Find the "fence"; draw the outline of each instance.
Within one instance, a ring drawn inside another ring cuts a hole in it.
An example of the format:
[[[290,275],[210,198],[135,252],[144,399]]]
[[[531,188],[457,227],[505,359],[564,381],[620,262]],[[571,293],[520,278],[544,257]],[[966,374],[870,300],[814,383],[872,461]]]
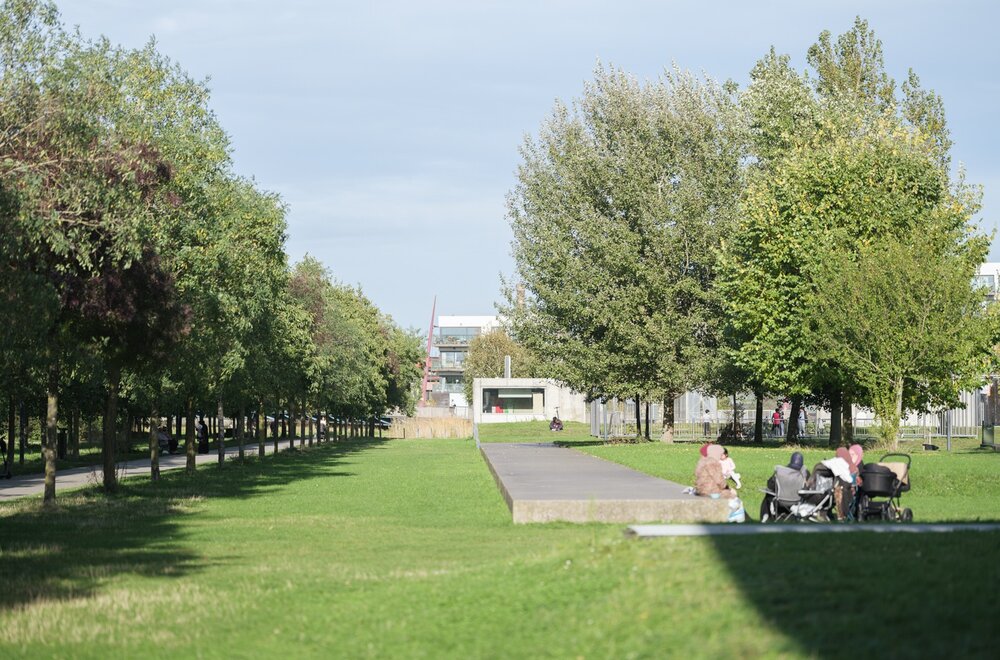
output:
[[[1000,424],[1000,401],[993,402],[988,392],[971,391],[960,394],[961,407],[936,413],[913,413],[902,420],[900,437],[904,440],[918,440],[928,444],[947,443],[956,438],[981,438],[984,445],[998,446],[993,431],[993,424]],[[727,427],[736,426],[743,437],[752,437],[756,418],[756,401],[752,394],[742,393],[733,398],[722,399],[693,392],[688,392],[674,400],[674,439],[681,440],[715,439]],[[600,438],[636,436],[635,400],[599,399],[589,403],[590,432],[592,436]],[[807,425],[803,439],[823,440],[829,438],[830,412],[815,406],[806,406]],[[854,407],[851,417],[856,437],[862,438],[876,435],[878,420],[870,410]],[[788,424],[789,406],[787,402],[765,399],[763,426],[765,438],[773,437],[771,415],[776,407],[782,408],[786,417],[779,434],[783,437]],[[662,420],[662,404],[651,404],[649,408],[650,436],[660,437]],[[702,420],[706,409],[711,420],[707,435]],[[644,404],[640,413],[642,424],[647,424]],[[998,387],[1000,379],[994,379],[992,387]]]

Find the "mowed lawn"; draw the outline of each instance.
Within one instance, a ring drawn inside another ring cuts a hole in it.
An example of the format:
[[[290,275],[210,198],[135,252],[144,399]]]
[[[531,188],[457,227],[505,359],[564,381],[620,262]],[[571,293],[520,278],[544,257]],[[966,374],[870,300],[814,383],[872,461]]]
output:
[[[131,483],[118,496],[62,495],[57,511],[44,511],[37,500],[0,506],[0,657],[624,657],[994,656],[1000,636],[993,614],[1000,580],[999,533],[806,535],[628,540],[619,525],[515,525],[471,440],[393,440],[330,444],[237,465],[201,468],[193,478],[170,472],[160,484]],[[641,445],[587,449],[665,476],[689,472],[693,448]],[[918,506],[918,487],[934,492],[936,479],[915,470],[914,506],[918,520],[973,517],[963,494],[959,513],[947,513],[948,491]],[[985,518],[1000,518],[994,456],[973,456],[992,467],[990,484],[978,498]],[[742,470],[774,461],[770,456],[749,457],[740,450],[733,453]]]

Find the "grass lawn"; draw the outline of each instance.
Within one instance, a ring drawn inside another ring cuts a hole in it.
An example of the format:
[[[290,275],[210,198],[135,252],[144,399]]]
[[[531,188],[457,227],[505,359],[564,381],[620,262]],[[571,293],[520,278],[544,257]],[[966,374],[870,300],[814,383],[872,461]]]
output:
[[[992,657],[1000,641],[993,614],[1000,575],[999,533],[727,537],[626,540],[619,525],[515,525],[471,440],[409,440],[332,443],[222,468],[204,466],[193,476],[169,472],[158,485],[128,481],[119,496],[105,497],[91,491],[60,499],[59,508],[46,512],[35,499],[0,506],[0,657],[592,657],[800,657],[864,655]],[[683,469],[697,448],[641,445],[588,449],[658,474]],[[931,519],[916,499],[920,489],[939,492],[928,463],[915,468],[914,503],[919,520]],[[746,474],[773,460],[742,449],[733,456]],[[980,497],[981,509],[997,514],[999,508],[994,490]],[[941,518],[970,517],[946,512],[949,492],[939,491]],[[968,469],[976,458],[996,469],[996,456],[968,456]]]

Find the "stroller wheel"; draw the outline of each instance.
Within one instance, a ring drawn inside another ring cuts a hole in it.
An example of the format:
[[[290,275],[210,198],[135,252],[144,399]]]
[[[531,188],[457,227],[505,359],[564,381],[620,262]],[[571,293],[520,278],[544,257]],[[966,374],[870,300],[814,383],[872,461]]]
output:
[[[903,508],[900,515],[900,520],[903,522],[912,522],[913,518],[913,511],[909,508]]]

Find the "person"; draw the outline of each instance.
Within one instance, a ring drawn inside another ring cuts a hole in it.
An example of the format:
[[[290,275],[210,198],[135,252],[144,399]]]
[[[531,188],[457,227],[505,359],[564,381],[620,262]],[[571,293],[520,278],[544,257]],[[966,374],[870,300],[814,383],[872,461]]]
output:
[[[320,417],[319,424],[319,434],[321,439],[326,439],[327,425],[327,420],[325,414]]]
[[[710,412],[707,408],[703,415],[703,434],[706,438],[711,436],[711,424],[712,420]]]
[[[723,446],[723,457],[720,462],[722,469],[723,477],[728,480],[732,480],[737,490],[741,488],[741,475],[735,471],[735,463],[729,456],[728,450]]]
[[[841,447],[836,450],[836,457],[822,462],[833,471],[835,477],[834,486],[834,500],[838,520],[844,521],[852,517],[853,504],[858,472],[856,467],[852,462],[852,458],[849,449]]]
[[[779,408],[775,408],[775,409],[771,417],[772,419],[772,435],[775,437],[781,437],[781,421],[782,417]]]
[[[3,469],[3,474],[0,474],[0,478],[12,478],[11,466],[7,456],[7,445],[3,438],[0,438],[0,463],[2,463]]]
[[[196,430],[198,441],[198,446],[197,450],[199,454],[207,454],[209,451],[208,428],[203,417],[200,417]]]
[[[797,422],[798,426],[798,435],[800,438],[806,436],[806,424],[807,420],[805,407],[801,406],[798,412],[798,418]]]
[[[707,455],[701,458],[696,465],[694,474],[695,480],[694,490],[696,495],[707,496],[715,498],[736,498],[736,492],[729,488],[723,475],[721,460],[724,456],[725,450],[720,444],[709,444],[706,450]]]
[[[166,427],[162,425],[158,427],[157,434],[157,439],[160,453],[174,453],[170,448],[171,442],[170,434],[167,432]]]
[[[550,431],[563,431],[563,425],[562,421],[557,417],[559,416],[554,416],[550,423]]]

